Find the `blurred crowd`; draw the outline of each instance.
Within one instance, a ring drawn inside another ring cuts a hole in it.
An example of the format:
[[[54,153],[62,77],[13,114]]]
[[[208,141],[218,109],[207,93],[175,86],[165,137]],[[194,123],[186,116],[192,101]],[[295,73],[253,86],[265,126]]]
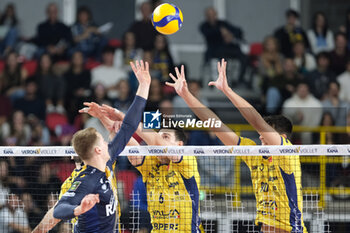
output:
[[[175,66],[166,36],[156,33],[149,18],[156,4],[145,2],[139,7],[143,19],[132,23],[121,39],[107,38],[100,26],[95,23],[90,9],[84,5],[77,10],[76,22],[69,27],[59,19],[59,9],[53,2],[46,7],[47,18],[37,26],[36,35],[32,38],[22,38],[17,26],[24,20],[17,16],[15,5],[10,4],[0,12],[0,146],[29,146],[70,145],[71,136],[78,130],[85,127],[96,127],[107,139],[108,133],[97,119],[78,114],[78,110],[83,107],[83,102],[88,101],[111,105],[125,112],[132,102],[137,85],[137,81],[130,69],[129,62],[133,60],[142,59],[150,64],[152,80],[147,110],[158,110],[163,112],[186,111],[186,103],[164,84]],[[344,24],[334,31],[328,27],[327,16],[319,11],[313,16],[311,29],[304,30],[300,25],[298,12],[290,9],[285,13],[286,23],[272,32],[266,32],[267,36],[262,42],[247,45],[243,29],[224,20],[218,19],[216,10],[210,7],[205,10],[205,21],[198,27],[206,43],[206,50],[203,57],[203,67],[212,67],[211,64],[221,58],[237,62],[237,72],[228,72],[231,86],[261,93],[261,110],[266,114],[285,113],[296,125],[309,126],[345,126],[350,124],[350,8],[344,16]],[[29,232],[38,222],[47,208],[55,203],[56,197],[50,194],[59,192],[60,186],[75,165],[68,159],[44,160],[33,157],[19,158],[0,159],[0,216],[25,216],[28,221],[24,224],[28,227],[18,227],[13,221],[6,232]],[[201,174],[207,174],[209,184],[226,185],[228,178],[233,181],[232,161],[213,159],[211,165],[219,169],[208,168],[208,163],[199,161],[201,168]],[[190,132],[188,145],[217,145],[221,143],[213,134],[204,132]],[[207,84],[194,77],[188,77],[190,91],[206,105],[210,107],[210,102],[201,94],[213,90],[201,88]],[[327,133],[326,144],[349,143],[350,135]],[[295,143],[320,143],[320,136],[307,133],[294,138]],[[122,159],[118,166],[119,171],[128,171],[133,168]],[[0,217],[0,230],[3,223]]]

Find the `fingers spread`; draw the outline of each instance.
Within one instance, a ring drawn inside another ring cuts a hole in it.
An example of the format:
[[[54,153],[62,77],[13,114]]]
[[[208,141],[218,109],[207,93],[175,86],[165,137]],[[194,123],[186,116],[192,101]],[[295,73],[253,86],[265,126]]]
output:
[[[184,65],[181,65],[181,75],[184,79],[185,78]]]
[[[177,80],[177,79],[174,75],[170,73],[169,75],[174,82],[178,81]]]
[[[166,82],[165,84],[168,86],[173,87],[175,87],[175,84],[173,83]]]
[[[181,77],[178,67],[175,67],[175,71],[178,78],[180,78]]]

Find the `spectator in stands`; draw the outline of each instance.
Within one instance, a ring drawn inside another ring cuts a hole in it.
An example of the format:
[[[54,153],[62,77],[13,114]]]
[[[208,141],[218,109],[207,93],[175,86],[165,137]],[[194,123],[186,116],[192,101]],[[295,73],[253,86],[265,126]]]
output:
[[[296,66],[294,62],[291,58],[284,59],[283,70],[283,74],[275,77],[271,79],[265,79],[265,84],[264,82],[263,87],[266,91],[266,112],[270,114],[274,114],[278,113],[283,102],[288,98],[294,94],[296,87],[301,80],[301,76],[298,74]]]
[[[322,103],[324,112],[328,112],[331,113],[332,117],[334,120],[336,126],[346,126],[346,120],[349,104],[339,99],[340,84],[336,81],[331,81],[328,86],[328,90],[327,97]]]
[[[224,40],[222,30],[224,28],[229,31],[232,35],[233,39],[237,42],[243,40],[243,32],[239,27],[232,25],[226,21],[220,20],[218,19],[216,10],[212,7],[210,7],[205,10],[206,21],[200,25],[200,30],[204,37],[206,41],[207,49],[205,55],[205,62],[208,62],[212,58],[217,58],[218,51],[223,43],[224,45]]]
[[[123,79],[127,79],[127,75],[125,71],[121,69],[114,67],[114,48],[110,47],[105,47],[102,54],[102,64],[91,71],[91,86],[94,87],[98,84],[102,84],[107,90],[107,93],[109,98],[114,98],[118,95],[117,88],[118,83]]]
[[[47,20],[39,25],[37,28],[37,34],[35,40],[39,47],[38,56],[40,56],[44,53],[48,53],[52,56],[54,60],[65,58],[67,50],[71,45],[73,41],[71,31],[67,26],[58,19],[58,6],[54,3],[50,3],[47,7],[46,11],[47,15]]]
[[[6,57],[6,62],[5,67],[3,71],[0,75],[0,93],[6,94],[11,100],[13,102],[17,99],[24,96],[24,84],[27,77],[27,73],[25,69],[24,70],[18,60],[18,56],[16,52],[9,52],[7,56]]]
[[[283,105],[283,114],[287,116],[292,120],[294,125],[309,126],[318,126],[321,119],[322,113],[322,106],[321,102],[312,95],[309,91],[309,88],[306,82],[301,82],[297,87],[296,93],[290,98],[285,101]],[[301,133],[301,139],[303,144],[309,144],[312,142],[311,133]]]
[[[201,96],[201,92],[202,86],[200,81],[198,80],[188,80],[187,82],[190,93],[196,97],[204,105],[208,107],[210,107],[210,105],[208,101],[205,97]],[[195,116],[191,110],[185,102],[180,96],[176,95],[173,99],[172,103],[173,103],[174,110],[176,114],[189,115]]]
[[[5,11],[4,12],[0,17],[0,27],[2,30],[2,34],[0,34],[0,57],[3,56],[1,55],[6,56],[9,52],[15,48],[15,43],[17,42],[18,36],[18,31],[17,27],[18,21],[15,10],[15,8],[14,4],[9,3],[6,7]]]
[[[69,69],[64,75],[65,83],[70,85],[66,85],[65,101],[65,105],[67,110],[68,116],[72,121],[78,113],[78,111],[82,106],[82,104],[91,93],[90,89],[91,79],[91,75],[90,71],[85,68],[84,58],[82,52],[78,51],[73,53]]]
[[[163,82],[168,81],[169,77],[169,73],[173,70],[174,66],[173,60],[169,48],[167,38],[163,35],[160,34],[156,36],[154,44],[153,57],[153,69],[160,71],[161,75],[161,81]]]
[[[28,124],[26,124],[26,120],[23,112],[18,110],[14,112],[13,113],[13,114],[10,122],[8,123],[3,124],[1,128],[3,140],[5,141],[6,146],[27,146],[30,141],[31,133],[30,128]]]
[[[164,95],[161,82],[157,79],[152,79],[150,87],[149,95],[147,103],[145,109],[147,109],[147,111],[155,111],[159,108],[159,104],[162,100],[164,96]]]
[[[46,105],[46,110],[48,113],[57,112],[62,114],[65,113],[64,105],[65,85],[64,79],[55,75],[53,71],[52,59],[51,59],[50,55],[45,53],[41,56],[36,76],[37,82],[39,86],[39,90],[41,95],[45,101]],[[56,101],[56,106],[53,105]]]
[[[317,98],[321,100],[324,99],[328,89],[328,85],[331,81],[335,80],[335,73],[333,72],[329,69],[330,63],[329,54],[325,52],[320,52],[316,57],[317,67],[316,69],[306,75],[305,80],[308,84],[310,88],[310,92]]]
[[[37,83],[36,83],[34,78],[28,78],[25,83],[25,93],[24,97],[19,99],[15,101],[14,106],[14,108],[20,110],[27,116],[31,114],[43,121],[45,120],[45,110],[46,108],[44,100],[40,99],[38,95],[38,88]]]
[[[314,70],[316,67],[316,62],[314,57],[310,53],[306,52],[304,43],[300,41],[293,44],[293,53],[294,61],[297,67],[299,73],[305,75],[310,72]]]
[[[278,40],[281,47],[281,51],[284,56],[287,57],[291,57],[293,54],[293,49],[292,51],[293,45],[297,42],[304,42],[306,48],[308,49],[309,47],[309,43],[306,34],[302,28],[298,25],[299,15],[299,13],[292,9],[290,9],[286,11],[286,21],[287,19],[286,25],[283,26],[279,28],[275,31],[274,35],[277,39]]]
[[[71,27],[73,39],[75,43],[75,47],[74,47],[73,51],[79,50],[83,53],[85,57],[96,57],[100,59],[103,48],[107,45],[107,40],[99,31],[97,25],[93,21],[91,10],[85,6],[80,6],[77,13],[77,18],[75,24]]]
[[[153,79],[156,79],[161,80],[162,75],[161,71],[157,70],[154,69],[154,59],[153,52],[151,50],[147,50],[143,52],[143,58],[144,62],[148,62],[149,66],[150,74]]]
[[[343,33],[338,33],[335,37],[335,48],[334,50],[330,52],[330,59],[331,63],[330,68],[336,75],[338,75],[344,72],[346,68],[346,63],[349,56],[350,55],[347,49],[347,42],[346,35]]]
[[[126,113],[126,112],[130,106],[133,100],[129,84],[126,80],[121,80],[118,85],[118,96],[113,102],[113,106],[118,109],[118,110],[123,112]]]
[[[36,206],[31,194],[29,193],[24,193],[21,195],[22,203],[23,201],[24,210],[28,217],[29,223],[30,228],[33,229],[38,225],[41,219],[43,214],[41,210]],[[43,209],[46,210],[46,208]]]
[[[243,84],[247,86],[247,87],[251,87],[251,81],[245,81],[244,76],[248,61],[248,57],[244,54],[243,53],[240,47],[240,45],[238,41],[236,41],[234,34],[228,29],[224,27],[220,29],[223,42],[219,47],[216,54],[215,55],[216,58],[224,58],[229,60],[233,59],[238,61],[240,65],[239,67],[238,80],[233,80],[233,86],[237,84]]]
[[[3,160],[0,160],[0,210],[5,204],[6,206],[6,200],[7,196],[9,193],[10,192],[8,180],[9,178],[9,174],[8,165],[7,161]]]
[[[140,8],[142,16],[142,20],[134,22],[131,26],[128,31],[132,31],[135,35],[136,43],[136,47],[145,50],[150,50],[154,48],[154,43],[157,33],[152,24],[151,19],[151,15],[153,10],[152,7],[151,3],[148,1],[146,1],[142,3]]]
[[[116,50],[114,57],[114,66],[120,69],[123,69],[128,72],[131,71],[130,62],[135,60],[139,60],[143,57],[143,53],[142,49],[136,48],[136,42],[135,35],[132,31],[127,31],[123,36],[122,44],[121,48]]]
[[[1,105],[0,112],[0,126],[8,120],[11,115],[12,111],[12,105],[9,99],[5,96],[0,94],[0,107]],[[1,131],[0,134],[0,146],[2,143],[1,138]]]
[[[328,27],[328,22],[326,16],[323,12],[318,12],[314,14],[313,19],[312,28],[307,31],[307,34],[311,49],[312,53],[316,55],[321,52],[329,52],[333,50],[334,48],[334,37],[333,33]]]
[[[0,228],[2,233],[10,233],[14,232],[23,233],[28,233],[32,232],[29,226],[28,216],[27,215],[23,209],[23,204],[17,194],[9,194],[7,198],[7,205],[4,207],[0,209]]]
[[[263,49],[262,53],[260,57],[259,66],[259,74],[263,76],[263,78],[269,80],[281,75],[282,75],[283,71],[283,58],[281,54],[280,53],[278,43],[276,39],[272,36],[269,36],[264,39],[263,44]]]
[[[345,25],[343,25],[340,27],[340,31],[343,33],[345,33],[347,40],[348,44],[347,45],[348,51],[350,51],[350,8],[348,8],[346,12],[345,21]]]
[[[48,196],[52,193],[58,193],[60,189],[61,183],[61,182],[58,177],[54,174],[54,170],[52,169],[51,168],[49,163],[43,163],[40,167],[40,169],[37,177],[35,181],[31,184],[29,188],[33,198],[35,202],[39,208],[47,208],[48,198]]]
[[[35,115],[31,114],[26,118],[31,129],[31,137],[29,145],[34,146],[50,146],[50,133],[48,129]]]
[[[339,82],[340,86],[340,93],[339,95],[341,100],[342,100],[350,104],[350,66],[350,58],[348,58],[346,66],[346,71],[337,77],[337,81]]]

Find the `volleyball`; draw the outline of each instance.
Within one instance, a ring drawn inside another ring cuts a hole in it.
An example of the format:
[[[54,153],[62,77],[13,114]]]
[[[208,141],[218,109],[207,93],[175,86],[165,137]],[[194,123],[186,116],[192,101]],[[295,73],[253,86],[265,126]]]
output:
[[[172,4],[164,3],[155,8],[152,15],[152,23],[155,29],[159,32],[163,34],[169,35],[174,33],[178,31],[181,27],[183,22],[183,15],[180,9],[176,6]]]

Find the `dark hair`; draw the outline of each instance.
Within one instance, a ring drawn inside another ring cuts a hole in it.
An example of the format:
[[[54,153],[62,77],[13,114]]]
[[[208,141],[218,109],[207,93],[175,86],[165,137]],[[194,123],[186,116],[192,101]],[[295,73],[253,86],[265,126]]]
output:
[[[340,89],[340,83],[336,80],[331,80],[330,82],[329,80],[328,87],[328,91],[330,89],[330,85],[333,83],[337,85],[338,89]]]
[[[33,83],[37,84],[35,77],[32,76],[32,77],[27,78],[25,81],[25,86],[29,85],[29,84]]]
[[[317,54],[316,57],[316,61],[317,61],[321,58],[325,58],[329,60],[330,60],[329,53],[325,52],[321,52]]]
[[[328,29],[328,21],[326,15],[322,12],[316,12],[313,17],[313,19],[312,28],[316,35],[317,35],[316,26],[317,17],[319,16],[323,16],[323,17],[325,21],[324,28],[323,26],[322,32],[322,36],[326,37],[326,36]]]
[[[288,17],[293,16],[297,18],[299,18],[299,13],[296,11],[292,9],[288,9],[285,14],[287,18]]]
[[[3,14],[1,15],[0,20],[0,25],[3,25],[4,24],[7,17],[7,13],[9,12],[7,12],[11,7],[13,11],[13,15],[11,19],[12,21],[11,20],[11,25],[12,27],[17,25],[18,23],[18,21],[15,10],[15,5],[11,3],[7,5],[5,10]]]
[[[113,53],[114,55],[115,50],[116,49],[111,46],[105,46],[102,51],[102,54],[111,53]]]
[[[178,141],[182,141],[185,145],[187,141],[187,139],[186,135],[183,129],[178,127],[170,127],[168,128],[163,128],[161,129],[168,130],[173,130],[175,134],[175,139]]]
[[[41,62],[44,56],[48,56],[48,57],[50,60],[51,64],[48,73],[49,71],[50,76],[51,75],[54,73],[53,70],[53,60],[50,54],[49,53],[45,53],[41,55],[39,59],[37,71],[36,72],[37,76],[41,76],[43,71],[42,67]]]
[[[327,111],[323,113],[320,123],[320,126],[324,126],[323,125],[324,120],[327,115],[330,116],[332,123],[333,126],[335,123],[335,121],[331,113]]]
[[[266,122],[280,134],[286,134],[288,138],[290,138],[292,133],[293,127],[293,125],[291,121],[286,117],[282,115],[272,115],[268,116],[265,116],[264,119]]]
[[[80,21],[79,20],[79,15],[84,12],[88,14],[88,21],[91,22],[92,20],[92,13],[89,7],[85,6],[80,6],[77,11],[76,22]]]
[[[338,32],[336,33],[334,39],[335,37],[335,40],[340,36],[344,37],[347,41],[347,35],[345,33],[341,32]]]

